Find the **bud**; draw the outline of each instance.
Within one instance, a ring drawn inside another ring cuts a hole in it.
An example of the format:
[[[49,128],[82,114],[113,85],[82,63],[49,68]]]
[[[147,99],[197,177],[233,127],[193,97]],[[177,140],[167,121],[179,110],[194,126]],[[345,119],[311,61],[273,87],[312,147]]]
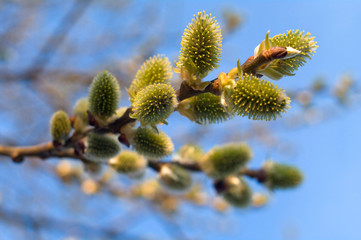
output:
[[[197,163],[200,161],[204,154],[202,149],[200,146],[192,144],[186,144],[181,147],[178,152],[180,158],[179,162],[184,163]]]
[[[71,130],[71,124],[68,116],[64,111],[58,110],[60,111],[55,112],[52,117],[50,121],[50,130],[52,137],[53,140],[63,142],[67,139]]]
[[[272,161],[268,161],[264,164],[263,168],[266,174],[266,178],[265,182],[264,182],[266,186],[273,190],[278,189],[293,188],[301,184],[301,183],[303,179],[303,175],[302,174],[296,167],[283,164],[276,163]]]
[[[269,200],[267,195],[263,193],[254,193],[252,196],[252,206],[255,207],[261,207],[267,204]]]
[[[136,131],[132,140],[133,147],[138,153],[142,154],[147,157],[157,159],[170,155],[174,149],[173,143],[169,137],[163,132],[156,133],[152,129],[140,127]]]
[[[119,85],[116,78],[110,73],[106,71],[102,71],[104,72],[100,73],[94,78],[89,91],[89,108],[92,114],[104,120],[112,116],[115,112],[119,103],[120,93]]]
[[[117,172],[125,174],[129,174],[133,175],[134,174],[138,175],[138,173],[142,173],[143,172],[145,168],[147,163],[146,159],[142,156],[137,154],[137,153],[130,151],[122,151],[119,155],[109,160],[109,165],[114,168]]]
[[[236,85],[232,94],[233,109],[238,115],[242,116],[248,116],[249,119],[258,120],[265,120],[267,121],[274,120],[289,108],[290,99],[287,97],[282,89],[265,80],[261,80],[256,77],[252,75],[244,74],[242,79],[239,80]]]
[[[89,103],[87,98],[80,98],[76,103],[73,110],[73,113],[75,117],[74,126],[75,130],[81,132],[84,128],[84,127],[88,125],[88,115],[87,111],[89,110]]]
[[[228,176],[222,181],[224,186],[224,190],[220,192],[220,193],[227,202],[233,206],[243,208],[249,206],[251,202],[252,198],[252,192],[249,186],[248,185],[242,178],[234,176]]]
[[[158,55],[149,58],[141,67],[136,74],[135,78],[129,88],[128,93],[130,97],[131,102],[133,102],[135,97],[137,93],[147,86],[152,84],[159,83],[163,83],[170,84],[170,80],[172,77],[172,68],[168,58],[163,56]]]
[[[162,166],[158,175],[160,183],[164,186],[174,190],[184,190],[190,187],[192,181],[191,178],[190,173],[185,169],[179,166],[168,164]]]
[[[99,183],[92,179],[87,179],[82,182],[81,187],[83,192],[88,195],[92,195],[98,193],[100,191],[100,187]]]
[[[74,166],[70,161],[65,160],[61,160],[56,166],[55,171],[56,169],[56,173],[64,183],[69,183],[80,179],[83,171],[78,166]]]
[[[154,84],[146,87],[138,93],[133,103],[133,110],[134,112],[131,117],[136,118],[142,122],[142,124],[148,124],[152,125],[160,123],[165,121],[175,109],[177,102],[175,92],[171,86],[167,84]]]
[[[220,59],[222,43],[222,39],[221,30],[217,22],[213,16],[212,18],[210,13],[206,15],[204,11],[199,13],[186,28],[182,38],[181,45],[182,46],[180,55],[177,63],[177,67],[186,69],[190,73],[195,75],[202,79],[212,70],[218,66]]]
[[[205,173],[211,177],[216,178],[222,178],[226,176],[231,174],[236,173],[252,158],[252,153],[250,147],[244,143],[231,143],[226,145],[215,147],[209,152],[205,155],[203,157],[200,163],[202,169]]]
[[[257,69],[257,74],[264,75],[274,80],[278,80],[284,76],[293,76],[295,71],[306,63],[307,59],[311,59],[317,47],[316,43],[310,33],[304,34],[304,31],[300,32],[299,30],[290,30],[285,34],[280,34],[275,36],[271,38],[268,37],[269,32],[267,32],[266,37],[259,46],[256,47],[254,56],[256,57],[262,53],[262,51],[270,49],[272,47],[286,47],[287,51],[287,55],[280,59],[276,59],[265,65],[264,65]]]
[[[221,97],[210,93],[204,93],[184,100],[179,103],[177,110],[180,114],[199,124],[209,124],[222,122],[228,120],[231,116],[226,110],[224,106],[221,103]]]
[[[107,162],[109,159],[118,155],[121,150],[121,146],[119,141],[118,140],[116,135],[112,134],[104,134],[92,132],[86,137],[84,145],[85,145],[85,147],[84,154],[82,155],[88,159],[95,162]]]

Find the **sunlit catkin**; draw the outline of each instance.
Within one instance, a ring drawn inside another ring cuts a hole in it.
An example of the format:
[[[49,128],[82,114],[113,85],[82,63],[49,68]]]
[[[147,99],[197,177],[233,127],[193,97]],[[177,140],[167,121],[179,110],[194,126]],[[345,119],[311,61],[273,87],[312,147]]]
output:
[[[52,117],[50,121],[50,130],[52,137],[53,140],[58,141],[65,141],[67,138],[71,130],[71,124],[68,116],[64,111],[58,110],[60,111],[55,112]]]
[[[285,95],[284,90],[274,85],[270,82],[265,80],[261,80],[256,77],[252,75],[244,74],[242,78],[238,81],[235,87],[231,97],[232,99],[233,111],[239,115],[248,117],[249,119],[258,120],[268,120],[266,121],[274,120],[278,117],[289,108],[290,98]]]
[[[130,174],[138,172],[142,170],[146,167],[147,162],[145,158],[135,152],[131,151],[122,151],[120,154],[113,158],[109,160],[109,165],[113,167],[117,172],[125,174]]]
[[[152,125],[164,122],[170,115],[174,110],[176,106],[177,102],[175,92],[173,88],[168,84],[153,84],[146,87],[141,91],[137,95],[133,103],[133,112],[132,117],[136,118],[144,124],[150,124]]]
[[[192,21],[187,27],[184,32],[181,43],[181,49],[179,59],[177,63],[177,67],[184,67],[189,72],[196,75],[201,78],[205,77],[209,72],[218,66],[220,59],[222,43],[222,39],[221,30],[217,22],[214,17],[211,17],[211,14],[207,14],[203,11],[198,13]]]
[[[135,97],[137,93],[147,86],[152,84],[159,83],[165,83],[170,84],[170,80],[172,77],[172,68],[170,63],[167,57],[159,55],[148,58],[144,63],[139,70],[138,70],[134,79],[128,90],[131,102],[133,102]]]
[[[221,103],[221,97],[210,93],[204,93],[194,97],[188,98],[179,103],[177,110],[179,113],[187,117],[192,121],[194,121],[199,124],[208,124],[219,123],[228,120],[232,116],[226,111],[225,107]]]
[[[278,80],[284,76],[293,76],[295,71],[300,67],[304,65],[313,55],[317,47],[316,43],[313,36],[312,38],[310,33],[304,33],[304,31],[294,30],[288,30],[286,34],[280,34],[268,39],[268,32],[266,38],[255,51],[260,54],[262,50],[270,49],[268,48],[273,47],[287,47],[287,57],[280,59],[276,59],[261,68],[257,69],[257,73],[264,75],[274,80]]]

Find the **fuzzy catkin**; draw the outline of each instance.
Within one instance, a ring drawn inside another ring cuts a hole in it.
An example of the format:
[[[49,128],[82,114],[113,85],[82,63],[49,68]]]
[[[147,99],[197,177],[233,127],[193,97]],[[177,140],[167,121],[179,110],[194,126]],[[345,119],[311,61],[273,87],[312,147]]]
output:
[[[192,21],[187,27],[184,32],[181,43],[181,50],[177,67],[183,67],[192,73],[202,78],[206,76],[209,72],[218,66],[222,49],[222,39],[221,30],[215,18],[210,15],[212,14],[207,14],[203,11],[198,13]]]
[[[152,125],[164,122],[170,115],[174,110],[176,106],[177,102],[175,92],[173,88],[168,84],[153,84],[146,87],[141,91],[137,95],[133,103],[133,112],[132,117],[136,118],[144,124],[148,124]]]
[[[89,108],[91,113],[99,117],[104,120],[112,116],[115,112],[118,106],[119,101],[120,97],[120,92],[119,85],[116,78],[110,73],[106,71],[103,71],[94,78],[89,91]]]
[[[87,137],[85,144],[85,149],[84,156],[88,159],[95,162],[105,162],[107,161],[111,158],[116,156],[121,150],[121,146],[119,141],[118,140],[116,135],[110,134],[103,134],[99,133],[91,132]]]
[[[160,183],[164,186],[170,189],[177,190],[184,190],[188,188],[191,184],[191,181],[192,183],[190,172],[185,169],[179,166],[167,164],[169,165],[166,165],[162,166],[160,172],[158,176]]]
[[[285,164],[276,163],[271,161],[267,161],[264,165],[263,169],[266,173],[266,179],[265,183],[269,188],[273,190],[278,189],[292,188],[297,186],[300,185],[303,179],[303,175],[302,174],[296,167]]]
[[[138,153],[142,154],[147,157],[155,159],[159,159],[166,156],[170,155],[174,149],[173,143],[169,137],[163,132],[156,133],[152,129],[140,127],[135,132],[134,136],[132,140],[132,146]]]
[[[249,206],[252,196],[252,192],[249,186],[248,185],[242,178],[234,176],[228,176],[224,181],[225,186],[226,184],[226,189],[222,194],[223,198],[230,204],[236,207],[243,208]]]
[[[215,147],[208,152],[208,153],[204,155],[200,163],[201,168],[205,173],[211,177],[216,178],[222,178],[226,176],[237,172],[250,160],[252,156],[252,152],[249,146],[244,143],[232,143],[221,146]]]
[[[289,108],[290,99],[285,95],[284,90],[275,86],[270,82],[266,80],[261,80],[256,77],[252,75],[244,74],[242,78],[239,81],[238,80],[231,97],[232,99],[233,111],[242,117],[246,115],[249,119],[256,120],[265,120],[267,121],[274,120],[278,117]]]
[[[56,112],[55,112],[52,117],[50,121],[50,130],[52,137],[53,140],[59,141],[66,140],[71,130],[71,124],[68,116],[64,111],[60,110]]]
[[[301,66],[302,66],[306,63],[307,59],[311,59],[311,55],[312,57],[314,52],[317,47],[316,43],[313,36],[312,38],[310,33],[304,34],[304,31],[294,30],[288,30],[286,34],[280,34],[275,36],[270,39],[272,46],[287,47],[291,47],[295,49],[300,51],[300,53],[294,57],[286,59],[282,59],[276,60],[271,63],[269,67],[275,70],[288,75],[293,75],[292,73],[297,70]]]
[[[221,103],[221,97],[210,93],[206,93],[186,99],[179,103],[178,107],[178,111],[183,115],[189,118],[199,124],[208,124],[219,123],[229,119],[233,116],[227,112],[225,108]]]
[[[138,92],[147,86],[152,84],[159,83],[163,83],[170,84],[170,80],[173,74],[171,65],[167,57],[161,55],[157,55],[149,58],[144,63],[139,70],[138,70],[134,79],[128,90],[128,93],[130,97],[130,101],[133,102]]]

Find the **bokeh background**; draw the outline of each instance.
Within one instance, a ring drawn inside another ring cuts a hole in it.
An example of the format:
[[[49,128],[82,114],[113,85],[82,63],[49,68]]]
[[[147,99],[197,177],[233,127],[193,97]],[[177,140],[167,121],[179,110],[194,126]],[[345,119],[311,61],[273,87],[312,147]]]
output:
[[[78,98],[87,96],[88,87],[94,75],[104,69],[111,71],[122,85],[122,105],[129,105],[126,90],[143,61],[154,54],[166,54],[173,63],[178,56],[183,29],[196,13],[203,10],[214,15],[221,24],[224,37],[221,66],[207,77],[212,80],[221,72],[235,67],[238,59],[244,63],[269,30],[271,36],[293,29],[305,30],[313,35],[320,46],[312,60],[299,70],[295,77],[287,77],[277,82],[292,98],[292,107],[282,118],[272,122],[258,122],[239,117],[220,125],[198,126],[176,113],[169,118],[169,125],[160,127],[172,137],[176,148],[190,141],[199,143],[206,151],[215,145],[231,141],[245,141],[253,148],[254,158],[250,167],[259,167],[265,160],[270,159],[298,166],[305,175],[305,182],[297,189],[272,193],[251,181],[252,188],[268,197],[267,205],[243,210],[228,207],[216,197],[211,181],[202,175],[194,176],[196,184],[203,187],[197,199],[176,199],[163,195],[169,202],[160,204],[160,199],[129,197],[126,193],[143,181],[129,179],[123,176],[112,176],[107,188],[100,186],[99,182],[104,181],[104,174],[86,171],[76,180],[60,178],[59,165],[68,167],[70,163],[52,159],[45,161],[31,158],[19,166],[6,157],[0,157],[0,239],[68,239],[239,239],[258,240],[361,239],[361,194],[360,183],[361,161],[361,106],[359,42],[361,38],[361,1],[202,1],[68,0],[0,0],[0,145],[29,145],[49,141],[48,121],[55,110],[62,109],[69,113]],[[155,174],[149,171],[144,178],[155,178]],[[81,164],[71,163],[72,168],[81,169]],[[174,85],[180,80],[174,76]]]

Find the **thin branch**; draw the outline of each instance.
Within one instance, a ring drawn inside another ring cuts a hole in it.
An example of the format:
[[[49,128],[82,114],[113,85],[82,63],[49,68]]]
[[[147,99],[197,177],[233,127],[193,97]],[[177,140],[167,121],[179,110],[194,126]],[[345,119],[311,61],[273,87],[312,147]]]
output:
[[[73,5],[70,10],[62,19],[57,27],[52,34],[44,44],[29,69],[25,72],[24,77],[27,79],[34,79],[43,72],[44,68],[50,61],[57,49],[61,45],[72,28],[80,18],[87,8],[92,2],[92,0],[75,0]]]
[[[92,225],[88,225],[77,222],[72,221],[53,218],[46,216],[41,216],[37,215],[35,216],[19,211],[15,211],[7,209],[0,208],[0,218],[2,221],[6,221],[11,224],[18,224],[22,222],[24,224],[29,224],[36,226],[40,229],[48,231],[50,230],[54,230],[65,233],[68,233],[72,231],[81,232],[83,235],[83,237],[87,236],[91,237],[98,236],[102,239],[106,238],[117,239],[119,238],[136,237],[125,232],[131,226],[123,224],[124,223],[128,224],[130,219],[131,221],[135,216],[138,221],[140,221],[139,216],[137,216],[126,214],[120,221],[122,229],[112,227],[112,228],[109,227],[105,228]]]
[[[88,112],[89,119],[89,123],[95,127],[95,128],[85,133],[81,134],[74,133],[72,137],[68,139],[65,146],[59,148],[54,146],[52,142],[33,146],[23,147],[12,147],[0,146],[0,155],[10,156],[15,162],[21,162],[25,157],[34,156],[44,159],[52,157],[56,157],[60,158],[67,157],[81,160],[85,162],[90,161],[76,153],[76,143],[80,138],[85,137],[90,131],[104,132],[121,133],[121,128],[126,125],[135,122],[136,119],[131,118],[132,109],[130,106],[123,115],[111,123],[104,127],[98,127],[96,120],[92,118],[92,114]],[[248,73],[255,74],[257,68],[262,65],[267,63],[275,59],[284,58],[287,54],[287,49],[283,47],[274,47],[264,51],[256,58],[250,57],[242,66],[244,73]],[[177,99],[180,101],[187,98],[208,92],[217,95],[221,95],[221,83],[219,79],[215,79],[203,90],[195,90],[184,81],[182,83],[179,90],[177,92]],[[148,166],[158,172],[163,164],[175,164],[192,171],[202,171],[198,164],[188,164],[177,162],[159,162],[149,161]],[[250,170],[242,174],[258,179],[259,182],[263,182],[265,179],[264,173],[259,171],[253,172]],[[122,134],[119,139],[123,144],[129,145],[128,138],[127,140]]]
[[[199,165],[200,164],[194,163],[182,163],[178,161],[161,161],[149,160],[148,163],[148,167],[158,172],[159,172],[162,166],[167,164],[176,165],[188,170],[196,172],[202,172],[202,170]]]
[[[265,182],[267,178],[267,174],[265,170],[263,168],[259,169],[255,169],[257,170],[251,169],[242,169],[240,173],[248,177],[256,179],[259,183],[263,183]]]
[[[273,47],[263,51],[260,55],[255,58],[254,56],[249,57],[244,64],[242,64],[241,68],[244,73],[250,74],[258,76],[256,72],[259,67],[265,64],[267,64],[276,59],[281,59],[287,56],[287,47]],[[184,81],[182,83],[179,90],[176,92],[178,102],[179,101],[208,92],[217,95],[222,95],[222,82],[217,78],[212,80],[208,86],[203,90],[195,90]]]
[[[49,142],[41,144],[32,146],[17,147],[7,146],[0,146],[0,155],[11,157],[14,162],[22,162],[25,157],[37,157],[42,159],[46,159],[51,157],[64,158],[71,158],[78,159],[83,161],[87,161],[87,160],[75,154],[74,149],[69,148],[57,150],[54,146],[53,142]]]

